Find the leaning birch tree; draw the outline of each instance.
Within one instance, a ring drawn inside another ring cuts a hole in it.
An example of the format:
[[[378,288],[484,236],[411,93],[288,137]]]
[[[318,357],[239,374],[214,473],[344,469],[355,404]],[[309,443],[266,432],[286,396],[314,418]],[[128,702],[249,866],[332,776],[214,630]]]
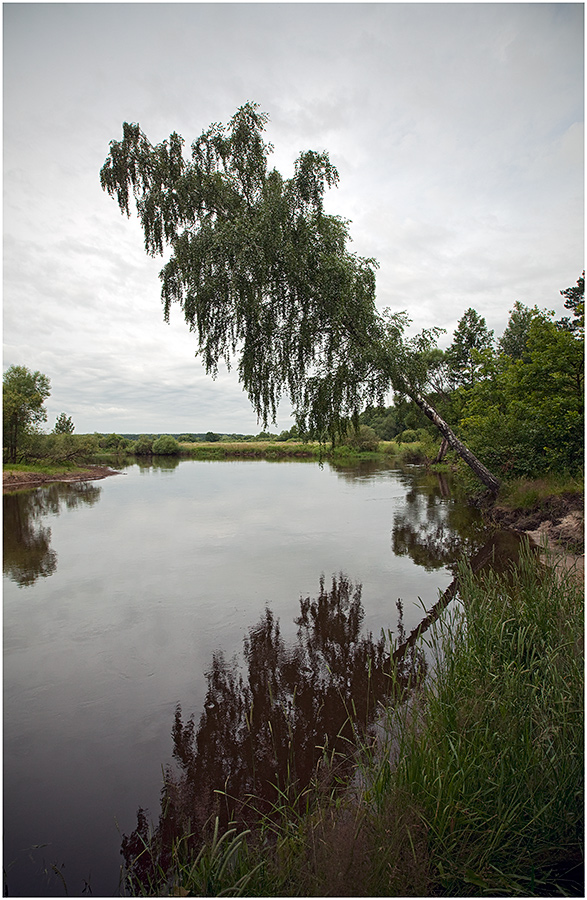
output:
[[[349,222],[324,211],[324,193],[340,179],[326,152],[303,151],[296,160],[293,177],[285,178],[267,163],[273,147],[263,139],[268,116],[249,102],[237,110],[227,126],[214,123],[192,143],[188,159],[184,154],[184,140],[176,133],[154,146],[136,124],[124,123],[122,140],[110,142],[110,151],[100,174],[102,188],[117,200],[120,210],[130,217],[133,198],[143,231],[146,252],[153,256],[170,254],[160,273],[164,318],[168,322],[172,305],[177,303],[197,341],[197,351],[208,374],[217,375],[219,363],[237,366],[239,379],[263,427],[275,420],[280,399],[288,396],[301,432],[336,435],[369,403],[380,402],[391,388],[412,399],[489,489],[496,492],[500,482],[462,443],[425,397],[426,372],[421,351],[437,336],[431,330],[410,341],[404,337],[408,319],[404,314],[378,313],[375,302],[376,262],[349,252]]]

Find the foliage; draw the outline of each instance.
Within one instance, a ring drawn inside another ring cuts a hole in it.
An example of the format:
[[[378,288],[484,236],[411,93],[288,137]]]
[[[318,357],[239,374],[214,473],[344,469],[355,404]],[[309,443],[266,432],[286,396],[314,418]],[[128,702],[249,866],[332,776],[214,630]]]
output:
[[[99,448],[103,450],[118,452],[130,451],[133,445],[132,441],[125,437],[116,433],[112,433],[108,434],[97,434]]]
[[[572,311],[573,318],[565,317],[558,321],[557,325],[576,334],[577,336],[584,335],[584,301],[585,271],[574,286],[560,292],[565,299],[565,308]]]
[[[129,215],[132,193],[144,232],[146,252],[160,255],[168,244],[172,255],[161,271],[164,312],[168,320],[172,304],[178,303],[191,330],[195,331],[206,370],[215,376],[221,359],[229,366],[238,347],[240,379],[263,425],[274,418],[281,394],[286,390],[300,414],[319,430],[360,408],[366,398],[384,387],[385,377],[375,372],[355,336],[372,328],[374,313],[375,261],[358,257],[347,250],[348,223],[323,211],[324,189],[337,183],[339,175],[326,154],[307,150],[297,158],[293,177],[286,179],[276,170],[268,170],[268,158],[273,148],[262,139],[268,117],[250,102],[239,109],[227,126],[214,124],[192,144],[189,161],[182,156],[183,139],[174,133],[160,145],[152,145],[137,125],[124,123],[122,141],[111,141],[109,155],[101,171],[101,186],[116,198],[122,211]]]
[[[465,564],[461,570],[461,604],[438,626],[431,645],[439,662],[434,681],[425,692],[419,714],[408,717],[390,711],[396,742],[399,735],[399,766],[388,778],[405,791],[421,814],[428,833],[428,846],[438,882],[436,893],[451,896],[489,894],[555,895],[563,861],[569,866],[582,861],[583,811],[583,591],[574,574],[538,565],[527,548],[515,570],[499,575],[492,571],[475,578]]]
[[[179,445],[176,439],[169,435],[162,435],[153,442],[152,447],[152,453],[155,455],[179,455]]]
[[[224,440],[217,442],[204,442],[195,444],[188,448],[182,446],[182,453],[187,454],[192,458],[213,460],[244,458],[245,459],[282,459],[286,458],[309,459],[321,459],[324,455],[324,447],[317,442],[285,441],[274,441],[242,440],[238,441]]]
[[[373,452],[377,451],[379,443],[379,439],[375,431],[369,426],[363,424],[357,429],[351,429],[346,435],[343,441],[343,445],[357,452]]]
[[[547,371],[547,358],[560,348],[571,358],[572,351],[558,342],[551,328],[540,347],[539,314],[516,304],[498,350],[484,318],[470,307],[461,318],[445,354],[436,346],[441,329],[426,329],[414,337],[405,336],[410,320],[405,312],[377,312],[375,304],[375,261],[350,253],[348,222],[324,211],[324,193],[339,180],[326,152],[304,151],[298,156],[291,179],[267,165],[273,147],[263,139],[268,117],[249,102],[236,111],[228,125],[213,124],[194,141],[188,159],[183,154],[184,139],[175,133],[158,145],[151,144],[138,125],[124,123],[122,140],[110,142],[110,152],[101,171],[101,184],[128,216],[134,199],[149,255],[171,254],[160,272],[165,319],[176,302],[194,335],[207,372],[215,376],[221,363],[237,362],[239,378],[264,428],[276,418],[277,407],[283,395],[289,396],[300,435],[331,441],[359,424],[359,415],[366,405],[381,406],[389,389],[394,389],[397,403],[411,401],[414,421],[386,421],[386,439],[408,428],[422,428],[424,416],[494,494],[500,481],[486,466],[508,475],[529,446],[525,467],[578,466],[577,437],[583,418],[551,375],[546,379],[551,395],[547,405],[527,380]],[[575,287],[562,292],[575,317],[574,325],[550,324],[563,335],[581,336],[583,278]],[[509,369],[507,361],[526,365],[524,370]]]
[[[56,434],[73,434],[75,427],[71,417],[62,412],[57,418],[55,424],[53,431]]]
[[[37,433],[30,435],[27,444],[27,460],[51,463],[66,462],[72,463],[90,460],[99,450],[99,443],[96,435],[75,435],[69,432],[57,433],[47,434]]]
[[[581,505],[583,505],[584,497],[584,483],[582,479],[556,474],[536,479],[517,478],[504,483],[499,496],[499,503],[513,509],[539,509],[552,503],[553,498],[564,497],[572,497],[581,498]]]
[[[290,430],[284,430],[274,439],[278,441],[283,442],[291,440],[300,440],[299,430],[295,424]]]
[[[482,358],[479,381],[469,390],[460,388],[462,416],[460,431],[473,450],[481,451],[493,470],[509,476],[531,476],[550,471],[580,472],[583,465],[584,431],[584,382],[583,341],[569,330],[558,327],[550,314],[533,310],[532,320],[527,328],[526,348],[521,359],[489,352]]]
[[[481,457],[492,471],[505,478],[527,477],[532,478],[554,472],[576,474],[582,472],[584,444],[584,339],[582,329],[564,327],[548,312],[526,307],[516,301],[504,333],[495,346],[489,340],[483,319],[473,310],[468,310],[459,324],[461,337],[470,335],[468,356],[469,378],[451,376],[447,368],[451,358],[426,360],[426,352],[420,358],[429,368],[428,382],[435,406],[474,453]],[[426,419],[416,404],[406,397],[396,396],[393,407],[367,408],[359,420],[372,426],[381,438],[393,431],[396,441],[405,442],[415,431],[421,437]],[[578,290],[570,289],[576,308],[581,309]],[[472,346],[471,328],[479,339],[477,348]],[[463,477],[474,491],[476,487],[463,470]],[[452,348],[467,342],[454,338]]]
[[[493,342],[493,332],[488,330],[485,319],[478,314],[474,309],[469,308],[461,318],[454,333],[452,343],[447,350],[444,357],[448,372],[449,383],[453,388],[461,385],[472,386],[477,378],[479,359],[476,354],[491,349]]]
[[[132,452],[136,455],[151,455],[153,451],[153,446],[154,438],[143,434],[135,441],[132,447]]]
[[[520,301],[516,301],[513,308],[510,312],[510,317],[506,328],[498,343],[499,350],[514,360],[521,359],[525,352],[530,326],[534,317],[538,312],[537,308],[531,309],[523,305]]]
[[[26,367],[13,365],[6,370],[3,377],[3,424],[4,446],[9,462],[16,462],[26,449],[27,440],[48,417],[43,404],[50,394],[50,379],[38,371],[32,372]]]
[[[402,430],[401,426],[398,422],[398,410],[395,405],[388,407],[368,407],[361,415],[359,419],[360,423],[370,426],[381,440],[390,441]]]
[[[415,443],[418,439],[418,435],[415,430],[410,429],[406,429],[397,436],[397,443]]]
[[[326,152],[305,151],[299,155],[289,180],[267,166],[272,147],[262,138],[268,118],[254,103],[242,105],[226,127],[215,123],[192,144],[190,160],[183,157],[183,139],[175,133],[159,145],[152,145],[137,124],[124,123],[122,141],[113,141],[101,172],[101,184],[128,216],[133,196],[143,230],[147,254],[156,255],[169,248],[171,256],[160,272],[165,319],[169,319],[171,306],[177,302],[191,331],[195,332],[206,371],[215,376],[222,361],[229,367],[236,356],[239,379],[265,429],[270,418],[275,423],[278,404],[284,394],[289,396],[300,434],[325,441],[345,433],[351,421],[355,426],[364,405],[380,403],[391,388],[411,398],[491,490],[498,490],[498,480],[465,448],[435,409],[421,396],[440,361],[435,343],[441,329],[428,329],[412,339],[404,336],[410,320],[404,312],[378,314],[375,304],[375,261],[350,253],[348,222],[324,211],[324,191],[338,182],[338,175]]]

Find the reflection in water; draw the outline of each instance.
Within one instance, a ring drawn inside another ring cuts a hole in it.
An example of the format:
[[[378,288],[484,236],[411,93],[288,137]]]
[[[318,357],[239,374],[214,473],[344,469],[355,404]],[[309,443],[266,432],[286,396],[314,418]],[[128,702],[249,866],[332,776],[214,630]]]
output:
[[[30,491],[21,491],[4,495],[3,512],[3,572],[21,587],[30,586],[39,578],[53,575],[57,566],[57,553],[50,547],[51,529],[39,521],[44,515],[59,515],[63,507],[70,510],[83,505],[93,506],[99,500],[101,488],[91,483],[81,482],[68,484],[57,483]]]
[[[393,471],[407,489],[400,508],[395,510],[392,532],[392,551],[397,556],[407,556],[417,565],[429,572],[446,567],[454,574],[463,554],[469,558],[483,547],[487,538],[487,531],[477,510],[466,504],[455,489],[452,478],[448,474],[431,472],[419,466],[400,467],[391,471],[389,466],[376,460],[330,462],[338,476],[347,482],[368,481],[379,474],[385,479]]]
[[[358,727],[365,733],[375,714],[378,702],[419,682],[425,675],[426,663],[422,654],[413,647],[395,663],[384,635],[376,642],[371,635],[360,635],[364,616],[360,585],[353,585],[342,573],[328,591],[322,578],[317,599],[300,598],[297,639],[293,646],[286,646],[270,608],[244,641],[245,677],[235,661],[227,662],[220,651],[213,656],[204,708],[196,731],[193,714],[186,722],[178,705],[172,732],[177,772],[167,768],[158,827],[151,839],[145,813],[139,809],[136,829],[122,840],[122,855],[137,884],[146,884],[155,864],[167,867],[172,840],[183,832],[192,834],[194,847],[201,839],[203,827],[213,813],[224,825],[231,819],[244,824],[260,813],[268,814],[280,791],[294,785],[298,792],[309,784],[323,752],[348,755],[349,742]],[[147,841],[152,854],[142,852]]]
[[[408,556],[417,564],[429,571],[446,567],[455,575],[458,562],[464,554],[468,559],[483,547],[487,539],[487,532],[477,511],[458,501],[451,494],[450,485],[445,475],[421,472],[413,481],[406,494],[403,509],[395,514],[392,535],[392,549],[396,556]]]
[[[180,456],[175,456],[156,455],[152,456],[137,456],[134,463],[138,466],[141,473],[158,470],[163,471],[171,471],[177,468],[180,463]]]
[[[513,572],[512,563],[517,562],[522,542],[522,537],[514,533],[496,532],[469,560],[469,566],[472,573],[477,574],[488,568],[501,573],[509,571]],[[393,653],[393,659],[397,662],[405,656],[414,646],[419,637],[427,631],[457,594],[459,590],[459,577],[455,577],[449,586],[440,596],[436,604],[429,610],[427,614],[411,632],[407,639],[404,632],[400,629],[399,637]]]

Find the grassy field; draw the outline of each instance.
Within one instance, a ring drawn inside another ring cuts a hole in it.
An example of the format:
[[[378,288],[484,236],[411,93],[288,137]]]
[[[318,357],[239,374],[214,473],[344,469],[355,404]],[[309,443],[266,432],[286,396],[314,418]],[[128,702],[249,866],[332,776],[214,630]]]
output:
[[[288,458],[301,459],[313,459],[319,457],[321,448],[318,442],[307,443],[290,441],[284,442],[256,441],[217,441],[219,442],[180,443],[180,451],[182,455],[197,459],[211,460],[232,459],[259,459],[263,458],[272,459]]]
[[[330,443],[291,441],[221,441],[217,442],[180,443],[180,451],[182,455],[197,459],[283,459],[358,458],[381,458],[392,457],[399,460],[418,462],[424,460],[424,446],[419,441],[412,444],[399,444],[394,441],[380,441],[377,451],[360,452],[342,444],[333,449]]]

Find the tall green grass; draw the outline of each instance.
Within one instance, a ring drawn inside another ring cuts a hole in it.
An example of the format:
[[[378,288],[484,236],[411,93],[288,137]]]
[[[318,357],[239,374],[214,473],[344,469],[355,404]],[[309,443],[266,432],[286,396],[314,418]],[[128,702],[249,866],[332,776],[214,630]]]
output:
[[[570,476],[563,474],[548,474],[543,477],[535,479],[521,478],[514,479],[503,483],[499,495],[499,502],[504,504],[513,509],[535,509],[552,503],[553,499],[568,496],[584,496],[584,482],[582,478]]]
[[[410,715],[394,710],[388,712],[390,730],[395,736],[398,766],[389,776],[388,791],[379,793],[376,804],[384,815],[399,793],[416,812],[426,832],[432,880],[441,892],[452,896],[478,894],[535,895],[549,890],[583,859],[583,590],[573,573],[540,566],[526,548],[516,568],[501,578],[491,571],[475,578],[465,564],[461,569],[461,602],[437,626],[428,643],[437,662],[435,673]],[[389,755],[379,756],[380,766],[389,766]]]

